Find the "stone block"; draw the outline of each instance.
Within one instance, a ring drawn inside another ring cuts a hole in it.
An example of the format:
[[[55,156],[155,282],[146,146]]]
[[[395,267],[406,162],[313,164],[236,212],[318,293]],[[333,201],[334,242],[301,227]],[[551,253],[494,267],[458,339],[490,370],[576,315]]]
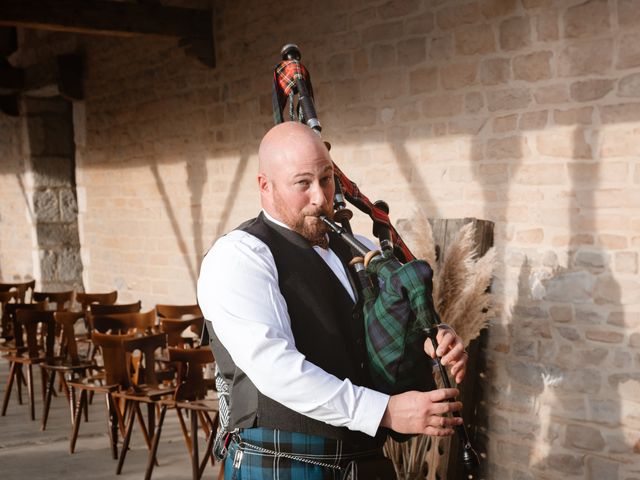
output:
[[[588,329],[585,333],[586,338],[593,341],[611,344],[621,344],[624,339],[624,334],[617,331],[597,329]]]
[[[515,110],[525,108],[532,102],[531,91],[527,88],[509,88],[495,91],[491,91],[487,93],[487,103],[489,111]]]
[[[365,28],[362,33],[362,44],[366,45],[371,43],[390,42],[398,40],[403,34],[403,21],[392,21],[378,24]]]
[[[517,114],[508,115],[495,118],[492,123],[492,128],[494,133],[503,133],[510,132],[515,130],[517,126],[518,116]]]
[[[594,397],[588,397],[587,401],[590,413],[590,420],[598,423],[614,427],[619,425],[621,421],[619,411],[619,405],[618,400],[614,400],[610,398]]]
[[[569,44],[563,48],[557,58],[556,70],[560,77],[570,77],[587,75],[592,74],[607,74],[612,65],[613,57],[613,41],[610,39],[588,39]]]
[[[506,84],[511,78],[510,58],[490,58],[482,61],[480,65],[480,80],[483,85],[493,85]]]
[[[638,273],[638,254],[635,252],[616,252],[614,257],[615,271],[622,273],[631,273],[635,274]]]
[[[409,67],[426,61],[426,52],[427,42],[424,37],[419,37],[417,38],[411,38],[398,42],[396,50],[399,65]]]
[[[464,107],[465,113],[471,114],[475,114],[481,111],[484,107],[484,95],[480,92],[471,92],[464,95]]]
[[[452,94],[443,95],[427,98],[422,104],[423,115],[428,118],[441,117],[449,117],[461,114],[463,110],[463,102],[464,98],[462,95]]]
[[[370,65],[372,69],[381,69],[391,67],[396,64],[396,50],[394,45],[388,44],[374,44],[371,49],[371,58]]]
[[[433,31],[435,23],[434,20],[434,14],[431,12],[426,12],[421,14],[410,17],[405,20],[405,30],[408,35],[425,35],[430,33]]]
[[[578,81],[571,84],[570,91],[572,100],[580,102],[586,102],[600,99],[604,97],[613,90],[615,81],[611,79],[589,79],[591,80]]]
[[[563,327],[559,326],[555,328],[561,336],[566,339],[570,341],[575,342],[581,339],[581,336],[579,332],[576,328],[568,327]]]
[[[626,28],[640,27],[640,9],[638,0],[617,0],[617,24]]]
[[[609,20],[610,16],[609,8],[607,0],[591,0],[568,8],[563,17],[564,23],[564,34],[568,38],[594,37],[608,33],[610,29],[610,24]]]
[[[540,154],[555,157],[561,157],[577,159],[592,159],[591,146],[587,143],[583,130],[573,130],[542,132],[536,136],[536,146]]]
[[[598,429],[582,425],[568,425],[566,429],[565,438],[565,446],[569,448],[574,448],[592,451],[603,451],[605,446],[605,441],[601,433]]]
[[[60,189],[59,192],[60,220],[63,222],[74,222],[77,220],[78,208],[76,197],[72,189]]]
[[[517,0],[486,0],[481,3],[481,12],[484,17],[488,19],[492,19],[498,17],[508,15],[512,13],[516,10],[517,6]]]
[[[535,28],[537,40],[543,42],[556,41],[559,37],[559,19],[557,11],[545,11],[535,17]]]
[[[436,67],[423,67],[409,73],[409,89],[411,94],[415,94],[436,91],[438,84],[438,71]]]
[[[521,17],[512,17],[500,23],[499,30],[499,43],[502,50],[512,51],[522,49],[531,45],[532,40],[531,35],[531,19],[527,16],[523,16]]]
[[[586,470],[587,478],[602,480],[617,480],[620,478],[619,473],[620,464],[619,462],[596,456],[588,456],[586,462]]]
[[[50,250],[42,250],[39,252],[40,260],[40,265],[42,280],[45,281],[50,281],[56,279],[58,276],[58,252]]]
[[[36,228],[39,248],[50,248],[65,245],[79,245],[79,241],[77,225],[45,223],[37,223]]]
[[[58,187],[71,185],[73,176],[72,165],[72,161],[66,157],[31,157],[32,170],[34,177],[34,187]]]
[[[453,35],[449,34],[431,38],[429,49],[429,59],[435,61],[442,61],[452,59],[454,52],[454,40]]]
[[[628,242],[626,237],[620,235],[608,234],[599,234],[598,237],[599,244],[604,248],[614,250],[620,250],[628,248]],[[615,199],[610,199],[610,201],[615,201]]]
[[[558,84],[554,85],[551,85],[538,88],[534,93],[535,102],[541,105],[563,103],[569,99],[569,92],[567,86],[564,84]]]
[[[629,346],[633,348],[640,348],[640,333],[636,332],[630,335],[629,342]]]
[[[506,365],[507,373],[512,380],[518,384],[529,387],[538,392],[542,391],[543,387],[543,375],[544,371],[542,366],[529,362],[524,362],[510,359],[506,359]]]
[[[596,277],[590,273],[582,271],[568,272],[560,273],[545,282],[545,300],[551,301],[580,303],[590,302],[593,294],[596,283]]]
[[[40,222],[56,222],[60,220],[60,209],[58,199],[57,190],[53,189],[39,189],[34,191],[33,198],[34,212],[39,223]]]
[[[594,110],[593,107],[584,107],[580,108],[577,108],[565,110],[554,110],[554,120],[557,125],[563,125],[567,126],[576,125],[589,125],[593,123],[592,119]]]
[[[624,127],[607,129],[603,133],[602,131],[600,152],[602,157],[606,158],[611,157],[632,157],[640,155],[640,144],[637,139],[640,132],[640,128],[630,129]],[[640,170],[636,169],[637,176]]]
[[[565,183],[567,177],[565,168],[562,164],[552,163],[546,164],[529,164],[518,167],[514,167],[511,176],[512,181],[517,184],[524,185],[561,185]]]
[[[541,111],[528,112],[522,113],[518,122],[518,128],[521,130],[542,130],[547,126],[548,112],[547,110],[539,110]]]
[[[597,269],[604,268],[607,264],[604,252],[599,251],[579,250],[576,255],[574,265],[577,267],[595,268]]]
[[[640,65],[640,33],[627,34],[622,36],[618,45],[619,47],[616,67],[622,69],[636,67]]]
[[[421,4],[420,0],[390,0],[378,7],[377,9],[379,18],[386,19],[409,16],[419,11]]]
[[[478,64],[474,62],[472,63],[459,63],[446,65],[440,68],[441,85],[446,89],[458,89],[470,86],[475,84],[478,73]]]
[[[445,30],[453,29],[465,25],[471,25],[477,23],[479,18],[479,8],[476,2],[453,6],[446,7],[438,11],[436,15],[436,23],[440,29]]]
[[[640,103],[625,103],[623,104],[611,105],[600,107],[600,115],[603,123],[612,123],[635,122],[640,121]]]
[[[573,310],[571,306],[559,305],[550,307],[549,311],[552,319],[556,322],[561,323],[567,323],[573,321]]]
[[[620,79],[618,84],[617,93],[620,97],[640,97],[640,73],[635,73],[626,76]]]
[[[519,159],[528,157],[530,155],[530,151],[526,137],[512,136],[510,137],[495,139],[489,139],[487,142],[486,153],[486,157],[493,160],[510,159]]]
[[[75,249],[63,249],[60,253],[58,259],[58,265],[59,279],[65,282],[82,281],[82,270],[83,270],[81,258],[79,250]]]
[[[536,52],[528,54],[516,56],[513,60],[513,72],[515,80],[522,80],[530,82],[535,82],[551,78],[551,60],[554,54],[548,50],[541,52]]]
[[[491,25],[473,25],[475,26],[466,27],[456,30],[454,34],[455,48],[456,53],[463,55],[485,54],[494,52],[496,49],[496,43],[493,29]]]

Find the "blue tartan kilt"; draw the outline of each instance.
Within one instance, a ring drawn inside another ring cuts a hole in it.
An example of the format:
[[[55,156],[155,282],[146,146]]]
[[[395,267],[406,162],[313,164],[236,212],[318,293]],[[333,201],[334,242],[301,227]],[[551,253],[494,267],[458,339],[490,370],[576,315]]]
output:
[[[263,428],[240,429],[239,439],[235,438],[229,443],[227,456],[225,462],[225,479],[230,480],[340,480],[346,477],[344,469],[354,456],[345,454],[341,441],[313,435]],[[382,457],[381,449],[369,452],[363,452],[364,458]],[[233,466],[238,450],[242,451],[239,470],[233,472]],[[289,458],[285,455],[303,456],[308,462]],[[309,462],[318,462],[321,466]],[[277,452],[282,455],[277,455],[272,452]]]

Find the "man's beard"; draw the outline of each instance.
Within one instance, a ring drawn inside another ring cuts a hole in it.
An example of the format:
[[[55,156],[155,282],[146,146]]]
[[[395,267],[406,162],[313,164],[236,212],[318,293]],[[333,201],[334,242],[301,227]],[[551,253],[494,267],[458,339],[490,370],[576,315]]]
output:
[[[326,235],[329,230],[328,226],[319,219],[322,214],[332,220],[334,212],[325,210],[321,208],[304,210],[295,215],[288,212],[281,208],[284,202],[276,191],[274,191],[275,200],[274,205],[281,220],[285,224],[294,231],[308,240],[311,245],[318,245],[327,248],[327,242]]]

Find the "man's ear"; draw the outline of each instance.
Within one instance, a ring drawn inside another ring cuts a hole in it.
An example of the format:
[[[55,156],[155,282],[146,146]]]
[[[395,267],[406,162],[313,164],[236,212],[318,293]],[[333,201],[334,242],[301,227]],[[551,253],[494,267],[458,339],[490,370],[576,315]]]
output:
[[[260,193],[269,193],[270,191],[270,184],[268,180],[264,174],[260,173],[257,178],[258,182],[258,185]]]

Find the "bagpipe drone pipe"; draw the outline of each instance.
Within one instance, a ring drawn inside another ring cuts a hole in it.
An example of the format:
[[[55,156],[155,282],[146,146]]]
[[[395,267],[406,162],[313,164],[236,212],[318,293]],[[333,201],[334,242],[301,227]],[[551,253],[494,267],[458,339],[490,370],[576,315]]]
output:
[[[351,264],[357,273],[363,288],[366,345],[370,363],[370,371],[377,388],[382,392],[394,394],[417,389],[425,385],[425,366],[429,360],[424,350],[425,339],[429,339],[435,352],[438,346],[436,337],[441,322],[434,307],[432,293],[432,269],[426,261],[416,259],[391,223],[387,204],[383,201],[371,202],[334,162],[335,187],[333,219],[321,217],[324,223],[350,246],[354,256]],[[321,136],[322,127],[316,113],[310,74],[301,61],[301,52],[295,44],[286,44],[281,51],[281,61],[275,66],[272,99],[275,124],[283,123],[287,103],[289,120],[303,122]],[[382,251],[372,251],[354,237],[349,222],[353,215],[346,205],[347,201],[372,218],[374,234],[379,240]],[[464,424],[455,427],[462,444],[462,460],[465,468],[471,471],[479,464],[479,459],[470,442]],[[445,387],[450,389],[451,383],[440,358],[436,357],[435,362]],[[457,411],[453,416],[461,416]]]

